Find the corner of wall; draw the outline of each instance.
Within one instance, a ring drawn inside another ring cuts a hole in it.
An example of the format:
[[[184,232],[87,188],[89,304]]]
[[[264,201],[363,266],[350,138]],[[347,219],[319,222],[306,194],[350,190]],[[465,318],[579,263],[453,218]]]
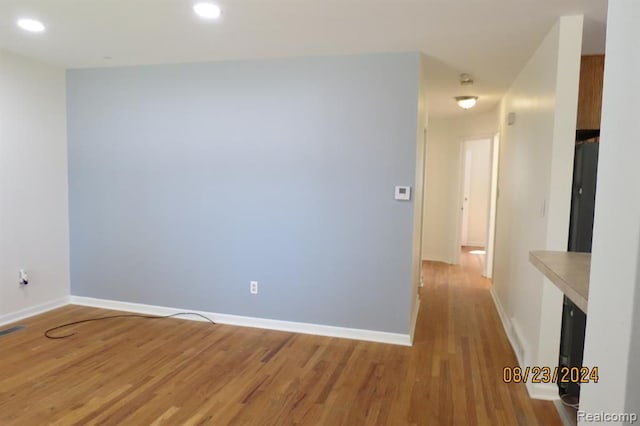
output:
[[[421,281],[422,262],[423,258],[422,252],[424,247],[423,240],[424,236],[423,227],[426,160],[426,135],[428,119],[427,115],[428,111],[426,104],[426,86],[425,72],[426,60],[424,55],[420,53],[420,61],[418,69],[417,95],[416,158],[414,189],[414,218],[413,229],[412,268],[412,281],[410,297],[410,322],[409,327],[411,338],[412,339],[419,308],[419,288]]]
[[[0,132],[0,211],[0,227],[2,234],[0,242],[0,321],[8,321],[56,305],[69,296],[69,234],[66,118],[64,69],[4,51],[0,51],[2,63],[0,70],[0,112],[3,122]],[[17,276],[19,269],[24,269],[30,277],[28,286],[19,286]]]

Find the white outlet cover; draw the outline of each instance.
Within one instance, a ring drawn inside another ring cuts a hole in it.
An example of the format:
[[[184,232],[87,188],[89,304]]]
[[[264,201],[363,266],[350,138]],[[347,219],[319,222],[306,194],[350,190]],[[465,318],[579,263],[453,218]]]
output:
[[[411,187],[409,186],[395,186],[395,197],[394,195],[395,200],[407,201],[411,199]]]

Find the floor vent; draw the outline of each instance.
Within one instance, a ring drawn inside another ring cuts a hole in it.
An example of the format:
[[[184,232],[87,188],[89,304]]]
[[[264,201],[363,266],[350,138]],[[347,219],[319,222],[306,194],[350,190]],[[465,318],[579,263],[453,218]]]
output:
[[[25,326],[15,326],[4,330],[0,330],[0,337],[4,336],[11,333],[19,331],[25,328]]]

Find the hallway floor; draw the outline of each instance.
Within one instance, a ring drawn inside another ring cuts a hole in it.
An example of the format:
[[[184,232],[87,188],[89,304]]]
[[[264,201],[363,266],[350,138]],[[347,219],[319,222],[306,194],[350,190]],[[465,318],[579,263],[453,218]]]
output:
[[[509,343],[489,292],[491,281],[481,276],[483,256],[470,254],[470,248],[464,248],[461,255],[460,265],[451,265],[438,262],[423,262],[423,279],[424,285],[421,289],[421,310],[413,346],[422,357],[420,364],[428,367],[417,372],[416,377],[420,382],[424,382],[425,392],[439,404],[433,414],[445,422],[449,418],[453,419],[452,424],[554,425],[562,423],[552,402],[529,399],[524,383],[503,383],[503,367],[517,365],[516,357]]]

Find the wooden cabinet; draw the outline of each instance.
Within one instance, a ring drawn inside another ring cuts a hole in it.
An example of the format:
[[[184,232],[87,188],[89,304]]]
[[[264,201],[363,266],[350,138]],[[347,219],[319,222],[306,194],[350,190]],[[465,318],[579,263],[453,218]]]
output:
[[[581,57],[578,107],[577,116],[577,129],[599,129],[602,103],[603,76],[604,70],[604,55],[586,55]]]

